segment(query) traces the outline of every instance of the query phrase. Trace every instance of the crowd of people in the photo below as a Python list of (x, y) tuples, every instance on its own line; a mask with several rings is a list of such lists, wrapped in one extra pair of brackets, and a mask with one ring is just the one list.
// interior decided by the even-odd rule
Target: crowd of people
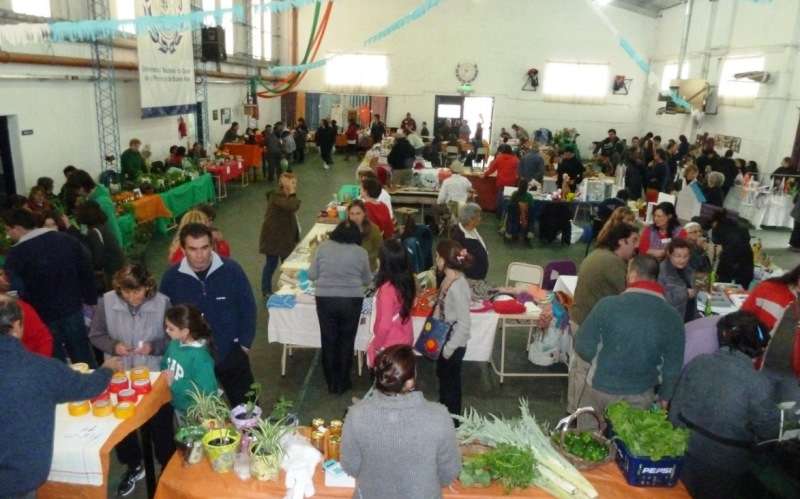
[[(723, 317), (700, 317), (698, 276), (714, 272), (717, 280), (750, 288), (755, 276), (749, 232), (724, 210), (716, 210), (711, 218), (681, 225), (672, 202), (655, 205), (651, 222), (638, 231), (628, 201), (700, 182), (708, 201), (719, 200), (738, 179), (758, 174), (753, 168), (738, 169), (731, 153), (720, 159), (708, 142), (690, 147), (685, 137), (660, 147), (660, 137), (649, 134), (627, 147), (612, 128), (607, 138), (597, 143), (590, 167), (611, 176), (623, 167), (627, 188), (601, 204), (593, 250), (581, 263), (570, 316), (573, 346), (569, 356), (568, 413), (587, 405), (600, 412), (619, 399), (641, 408), (664, 406), (674, 424), (690, 429), (691, 435), (683, 479), (694, 497), (723, 497), (746, 482), (751, 445), (777, 434), (777, 402), (800, 399), (792, 358), (794, 329), (799, 316), (800, 267), (755, 285), (740, 311)], [(174, 451), (174, 421), (185, 417), (192, 389), (208, 394), (222, 390), (232, 407), (245, 402), (254, 378), (248, 355), (255, 339), (256, 301), (248, 279), (215, 223), (211, 206), (200, 206), (184, 214), (165, 259), (171, 263), (159, 282), (141, 265), (126, 261), (109, 191), (84, 171), (67, 167), (63, 192), (54, 195), (52, 179), (41, 178), (27, 199), (11, 199), (2, 219), (12, 241), (0, 279), (0, 359), (15, 373), (0, 380), (6, 429), (30, 442), (10, 459), (0, 458), (0, 493), (16, 496), (30, 493), (46, 479), (52, 452), (53, 407), (60, 402), (90, 398), (104, 389), (113, 371), (141, 365), (167, 372), (173, 400), (148, 421), (158, 461), (164, 466)], [(366, 498), (380, 496), (387, 483), (395, 483), (401, 497), (431, 496), (455, 479), (460, 468), (453, 415), (462, 413), (462, 367), (471, 333), (470, 303), (490, 297), (499, 288), (488, 282), (490, 250), (479, 231), (483, 210), (471, 201), (472, 187), (454, 162), (453, 173), (441, 186), (438, 203), (452, 206), (452, 226), (435, 245), (431, 229), (408, 218), (397, 223), (389, 195), (371, 170), (360, 173), (360, 196), (347, 205), (344, 218), (314, 251), (307, 276), (315, 287), (316, 314), (320, 325), (322, 371), (329, 393), (338, 396), (351, 392), (355, 338), (365, 301), (374, 295), (372, 336), (367, 348), (367, 364), (374, 376), (374, 389), (352, 406), (345, 422), (342, 463)], [(290, 164), (303, 161), (308, 130), (302, 120), (290, 131), (280, 121), (263, 131), (266, 179), (277, 179), (277, 189), (268, 193), (258, 250), (265, 257), (261, 280), (262, 297), (272, 296), (276, 270), (300, 241), (298, 182)], [(511, 205), (533, 205), (529, 191), (553, 173), (564, 190), (576, 191), (587, 172), (572, 144), (547, 158), (520, 125), (510, 127), (523, 148), (514, 152), (506, 134), (485, 174), (496, 174), (498, 187), (517, 187)], [(418, 293), (415, 273), (431, 268), (436, 276), (437, 291), (430, 316), (450, 326), (450, 335), (435, 362), (439, 405), (427, 402), (417, 388), (411, 311)], [(389, 159), (396, 171), (409, 170), (408, 160), (420, 154), (430, 134), (407, 113)], [(125, 467), (117, 493), (127, 496), (144, 474), (138, 439), (130, 437), (116, 445), (117, 458)], [(315, 135), (324, 169), (331, 166), (338, 124), (324, 120)], [(377, 114), (369, 130), (360, 132), (352, 120), (345, 131), (350, 155), (366, 132), (374, 143), (383, 139), (388, 130)], [(123, 176), (135, 178), (148, 168), (134, 139), (121, 159)], [(414, 482), (403, 481), (390, 461), (405, 458), (419, 471)], [(514, 234), (529, 236), (532, 223), (521, 211), (512, 221)], [(222, 142), (258, 141), (252, 129), (241, 138), (235, 122)], [(66, 368), (65, 361), (101, 367), (86, 376)], [(391, 430), (376, 432), (372, 420), (404, 420)]]

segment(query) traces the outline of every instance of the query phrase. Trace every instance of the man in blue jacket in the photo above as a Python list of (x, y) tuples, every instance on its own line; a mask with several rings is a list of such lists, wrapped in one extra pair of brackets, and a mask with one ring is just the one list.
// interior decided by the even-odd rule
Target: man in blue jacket
[(245, 395), (253, 381), (248, 354), (255, 336), (256, 305), (251, 286), (243, 270), (234, 260), (220, 258), (212, 249), (212, 231), (204, 224), (187, 224), (180, 232), (179, 240), (185, 256), (180, 263), (170, 268), (162, 278), (160, 291), (170, 298), (172, 304), (191, 304), (199, 308), (211, 326), (216, 357), (216, 375), (233, 407), (246, 401)]
[(39, 228), (35, 216), (29, 211), (22, 209), (14, 209), (4, 215), (8, 233), (15, 243), (6, 255), (5, 269), (11, 277), (12, 288), (18, 291), (21, 298), (31, 304), (52, 332), (54, 339), (54, 357), (63, 360), (68, 357), (73, 362), (84, 362), (94, 367), (95, 360), (90, 347), (82, 310), (83, 305), (96, 305), (97, 299), (94, 276), (88, 253), (74, 237), (51, 229)]
[(81, 374), (58, 361), (29, 352), (23, 346), (20, 340), (23, 334), (21, 309), (13, 298), (0, 295), (0, 364), (2, 371), (0, 378), (0, 428), (4, 428), (0, 436), (0, 498), (35, 497), (35, 491), (47, 480), (52, 460), (55, 417), (55, 406), (62, 403), (90, 399), (100, 394), (108, 385), (114, 370), (123, 368), (118, 358), (110, 358), (102, 367), (89, 374)]

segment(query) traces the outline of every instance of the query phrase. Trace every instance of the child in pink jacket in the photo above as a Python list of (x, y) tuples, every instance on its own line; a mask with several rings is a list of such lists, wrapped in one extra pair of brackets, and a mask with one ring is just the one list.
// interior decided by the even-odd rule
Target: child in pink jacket
[(378, 353), (389, 346), (400, 344), (412, 345), (413, 339), (412, 318), (410, 313), (413, 305), (415, 294), (415, 281), (409, 265), (407, 252), (401, 241), (394, 239), (383, 241), (379, 254), (379, 268), (376, 278), (376, 283), (378, 287), (374, 312), (376, 316), (373, 329), (373, 337), (367, 349), (367, 362), (370, 367), (374, 366), (374, 361)]

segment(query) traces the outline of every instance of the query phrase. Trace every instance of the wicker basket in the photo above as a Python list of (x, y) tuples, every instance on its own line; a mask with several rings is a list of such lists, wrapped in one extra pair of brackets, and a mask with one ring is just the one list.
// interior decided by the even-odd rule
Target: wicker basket
[[(612, 461), (616, 453), (616, 449), (612, 441), (606, 438), (604, 434), (606, 424), (591, 407), (586, 407), (578, 410), (568, 417), (560, 421), (556, 427), (552, 438), (553, 444), (556, 450), (575, 467), (580, 470), (588, 470), (605, 464)], [(570, 429), (572, 422), (576, 420), (578, 416), (585, 414), (592, 415), (598, 424), (598, 429), (590, 432), (593, 439), (606, 447), (608, 452), (606, 458), (600, 461), (593, 462), (583, 459), (568, 452), (565, 447), (564, 440), (565, 436), (569, 433), (583, 433), (587, 430), (582, 430)]]

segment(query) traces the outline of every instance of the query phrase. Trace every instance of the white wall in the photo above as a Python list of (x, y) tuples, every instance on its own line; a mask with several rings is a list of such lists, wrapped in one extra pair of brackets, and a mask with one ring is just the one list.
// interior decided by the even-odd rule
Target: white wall
[[(0, 115), (12, 116), (12, 125), (16, 124), (19, 130), (33, 129), (33, 135), (22, 136), (20, 132), (11, 138), (18, 193), (24, 194), (35, 184), (38, 177), (47, 176), (54, 178), (57, 189), (63, 181), (62, 168), (70, 163), (97, 175), (101, 168), (97, 132), (94, 84), (84, 79), (91, 77), (92, 71), (87, 68), (10, 64), (0, 64)], [(177, 116), (141, 119), (138, 73), (131, 71), (117, 71), (117, 100), (121, 151), (125, 149), (130, 139), (135, 137), (150, 145), (153, 160), (165, 158), (171, 144), (186, 144), (187, 140), (178, 142)], [(246, 126), (243, 109), (248, 87), (245, 80), (222, 80), (212, 78), (208, 86), (209, 128), (212, 145), (218, 143), (229, 126), (212, 120), (212, 109), (231, 108), (233, 121), (240, 122), (242, 132)], [(3, 47), (4, 51), (86, 58), (90, 58), (89, 46), (85, 44), (59, 43), (47, 44)], [(260, 125), (277, 121), (280, 115), (280, 99), (259, 99)], [(53, 14), (79, 18), (84, 1), (71, 0), (62, 5), (62, 10)], [(129, 48), (115, 48), (114, 55), (115, 61), (132, 62), (137, 61), (135, 45), (131, 43)], [(197, 140), (193, 115), (186, 115), (189, 134), (188, 143)], [(41, 81), (29, 79), (7, 79), (12, 76), (26, 76), (61, 77), (63, 81)], [(244, 74), (244, 67), (223, 63), (222, 72)], [(7, 0), (0, 0), (0, 8), (11, 6)], [(74, 75), (85, 80), (66, 80)], [(72, 6), (67, 13), (63, 5)]]
[[(738, 107), (721, 104), (717, 115), (706, 115), (696, 133), (709, 132), (742, 137), (742, 146), (739, 156), (757, 161), (762, 172), (769, 172), (778, 167), (781, 157), (790, 156), (798, 121), (798, 103), (800, 99), (800, 79), (788, 69), (798, 62), (797, 50), (789, 45), (797, 42), (797, 24), (800, 20), (800, 3), (795, 0), (777, 0), (763, 4), (730, 0), (719, 0), (716, 21), (711, 25), (711, 2), (698, 0), (695, 7), (688, 47), (691, 78), (704, 78), (717, 85), (722, 62), (726, 55), (736, 56), (763, 55), (765, 59), (765, 70), (771, 73), (773, 82), (761, 85), (753, 107)], [(657, 39), (653, 56), (655, 70), (660, 80), (664, 63), (677, 62), (685, 8), (678, 6), (664, 12), (658, 24)], [(674, 137), (681, 133), (690, 134), (691, 118), (685, 115), (656, 115), (656, 109), (663, 106), (664, 102), (656, 102), (658, 88), (650, 87), (644, 98), (645, 111), (642, 130), (651, 130), (665, 137)], [(710, 31), (711, 37), (708, 74), (702, 74), (702, 64), (706, 46), (706, 35)]]
[[(581, 134), (580, 145), (588, 150), (592, 140), (603, 139), (610, 124), (615, 126), (623, 137), (638, 133), (641, 111), (643, 78), (639, 69), (623, 51), (584, 0), (567, 0), (543, 2), (526, 0), (505, 0), (501, 2), (474, 0), (443, 2), (424, 17), (373, 46), (363, 47), (363, 41), (371, 34), (417, 6), (418, 0), (369, 1), (357, 0), (336, 0), (319, 57), (332, 53), (376, 53), (389, 55), (390, 72), (388, 88), (375, 93), (390, 96), (387, 124), (397, 127), (407, 111), (418, 121), (433, 122), (435, 95), (457, 95), (455, 69), (458, 62), (467, 61), (478, 63), (479, 76), (473, 84), (475, 95), (495, 97), (493, 128), (496, 132), (516, 122), (531, 131), (542, 126), (554, 130), (563, 127), (576, 127)], [(542, 84), (547, 61), (601, 62), (610, 63), (609, 90), (614, 74), (624, 74), (634, 78), (630, 96), (610, 95), (603, 105), (578, 105), (544, 102), (541, 85), (536, 93), (520, 91), (530, 67), (539, 68)], [(652, 52), (655, 38), (656, 19), (611, 7), (605, 9), (613, 22), (646, 57)], [(299, 89), (306, 91), (339, 93), (325, 86), (323, 68), (309, 72)], [(306, 8), (299, 11), (300, 55), (304, 50), (314, 9)], [(281, 61), (288, 63), (288, 44), (281, 46)], [(289, 33), (288, 14), (282, 22), (283, 33)]]

